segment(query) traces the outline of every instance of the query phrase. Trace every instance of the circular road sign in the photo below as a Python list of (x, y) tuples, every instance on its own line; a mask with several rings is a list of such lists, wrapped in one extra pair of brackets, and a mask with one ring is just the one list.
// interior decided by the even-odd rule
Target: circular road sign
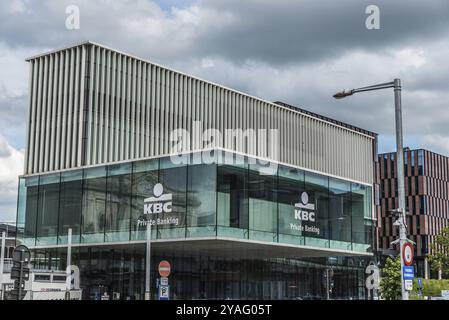
[(12, 260), (15, 262), (29, 262), (31, 254), (30, 255), (30, 251), (26, 246), (22, 245), (18, 245), (13, 251), (12, 256)]
[(158, 267), (158, 271), (161, 277), (167, 277), (169, 276), (171, 271), (171, 267), (169, 262), (165, 260), (164, 260), (160, 262)]
[(413, 252), (413, 247), (411, 243), (407, 242), (406, 242), (403, 247), (402, 257), (403, 257), (404, 264), (408, 266), (411, 266), (413, 262), (414, 253)]

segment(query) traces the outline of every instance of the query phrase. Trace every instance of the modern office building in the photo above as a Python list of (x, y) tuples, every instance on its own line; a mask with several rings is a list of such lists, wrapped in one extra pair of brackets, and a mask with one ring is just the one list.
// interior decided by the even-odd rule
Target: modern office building
[(145, 290), (147, 238), (151, 238), (151, 270), (149, 278), (152, 298), (157, 299), (158, 265), (163, 260), (170, 262), (171, 270), (168, 280), (170, 299), (251, 299), (366, 298), (365, 268), (373, 259), (375, 217), (373, 199), (374, 162), (377, 158), (377, 134), (282, 103), (273, 103), (163, 67), (148, 61), (89, 42), (28, 58), (30, 73), (29, 109), (25, 171), (19, 179), (17, 227), (24, 232), (17, 238), (33, 250), (33, 268), (65, 270), (68, 242), (68, 229), (72, 230), (72, 263), (80, 268), (80, 285), (85, 299), (97, 299), (105, 294), (118, 299), (143, 299)]
[[(404, 152), (404, 163), (405, 185), (407, 220), (407, 233), (409, 238), (416, 243), (415, 250), (416, 272), (419, 277), (429, 277), (430, 271), (426, 257), (429, 253), (429, 244), (434, 242), (435, 238), (440, 232), (442, 228), (449, 225), (449, 157), (437, 154), (423, 149), (411, 150), (406, 148)], [(391, 248), (391, 242), (398, 237), (398, 229), (393, 225), (395, 218), (388, 211), (397, 208), (398, 202), (396, 153), (378, 154), (376, 170), (380, 184), (380, 210), (381, 214), (379, 218), (380, 228), (379, 247), (385, 249)]]

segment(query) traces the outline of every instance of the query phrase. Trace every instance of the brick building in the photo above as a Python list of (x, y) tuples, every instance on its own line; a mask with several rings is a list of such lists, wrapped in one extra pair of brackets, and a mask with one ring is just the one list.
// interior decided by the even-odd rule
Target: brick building
[[(416, 272), (417, 276), (428, 277), (430, 273), (426, 257), (429, 252), (429, 246), (441, 229), (449, 224), (449, 157), (445, 156), (423, 149), (411, 150), (407, 148), (404, 151), (404, 157), (405, 187), (408, 237), (416, 243), (415, 250)], [(396, 152), (379, 154), (376, 166), (376, 177), (379, 184), (379, 198), (378, 215), (380, 215), (379, 224), (379, 248), (384, 249), (391, 249), (390, 243), (398, 237), (398, 228), (393, 225), (395, 219), (388, 211), (398, 207), (398, 200), (396, 158)]]

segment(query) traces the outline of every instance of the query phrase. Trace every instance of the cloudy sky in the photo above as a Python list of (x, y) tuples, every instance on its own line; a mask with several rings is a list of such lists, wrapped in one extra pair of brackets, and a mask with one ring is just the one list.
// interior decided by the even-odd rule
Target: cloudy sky
[[(388, 90), (362, 94), (343, 100), (333, 100), (332, 94), (341, 89), (386, 82), (398, 77), (403, 81), (403, 95), (405, 144), (413, 148), (422, 147), (449, 155), (449, 0), (386, 0), (382, 1), (346, 0), (200, 0), (196, 1), (102, 0), (9, 0), (0, 2), (0, 220), (15, 220), (17, 176), (23, 172), (28, 86), (28, 67), (25, 57), (81, 41), (91, 40), (224, 85), (272, 101), (279, 100), (359, 126), (379, 133), (379, 152), (394, 150), (394, 123), (393, 92)], [(380, 30), (366, 29), (366, 6), (375, 4), (380, 8)], [(80, 9), (80, 29), (70, 30), (66, 28), (66, 7), (74, 4)]]

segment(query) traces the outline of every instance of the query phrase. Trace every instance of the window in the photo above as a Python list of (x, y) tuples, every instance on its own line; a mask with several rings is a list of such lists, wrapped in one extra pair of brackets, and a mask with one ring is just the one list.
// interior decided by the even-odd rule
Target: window
[(35, 281), (44, 282), (50, 282), (50, 275), (35, 274), (34, 279)]
[(355, 183), (351, 183), (351, 200), (352, 204), (351, 208), (352, 216), (352, 238), (353, 246), (366, 245), (370, 245), (372, 240), (372, 222), (371, 218), (372, 214), (371, 209), (371, 188), (367, 186), (360, 184)]
[(187, 199), (186, 195), (187, 191), (187, 166), (185, 165), (181, 167), (173, 165), (169, 158), (160, 159), (159, 183), (163, 185), (163, 194), (172, 194), (172, 201), (171, 212), (167, 213), (157, 213), (157, 219), (172, 219), (172, 223), (161, 224), (157, 229), (158, 238), (177, 238), (186, 236), (186, 232), (185, 228), (186, 224), (186, 211), (187, 205), (186, 201)]
[(39, 177), (31, 177), (25, 179), (26, 197), (25, 220), (25, 227), (24, 232), (25, 242), (31, 245), (35, 245), (36, 229), (37, 215), (38, 201)]
[(277, 229), (277, 183), (276, 175), (262, 175), (259, 170), (264, 170), (258, 164), (251, 164), (250, 168), (248, 185), (249, 207), (249, 220), (250, 238), (269, 241), (277, 241), (276, 237)]
[(418, 174), (422, 176), (423, 174), (424, 176), (424, 150), (418, 150)]
[(301, 194), (305, 191), (304, 178), (304, 172), (301, 170), (281, 166), (279, 169), (278, 180), (278, 199), (279, 221), (279, 242), (287, 242), (301, 244), (304, 242), (303, 238), (304, 232), (298, 229), (302, 222), (295, 217), (295, 210), (298, 210), (295, 205), (301, 202)]
[[(330, 238), (335, 247), (339, 246), (343, 249), (351, 249), (351, 222), (352, 218), (351, 211), (351, 184), (346, 181), (330, 178), (329, 181), (329, 210), (330, 218), (329, 216), (330, 224)], [(361, 215), (363, 219), (363, 211)]]
[(249, 225), (248, 186), (248, 170), (244, 167), (238, 167), (219, 165), (217, 168), (217, 220), (218, 230), (223, 236), (227, 234), (241, 238), (246, 238)]
[(79, 242), (80, 229), (82, 206), (82, 188), (83, 184), (82, 175), (83, 177), (82, 170), (75, 171), (61, 172), (60, 200), (59, 209), (59, 222), (58, 243), (67, 243), (68, 228), (72, 229), (72, 242)]
[(194, 235), (215, 235), (216, 215), (216, 165), (211, 165), (202, 164), (200, 165), (189, 165), (188, 170), (187, 208), (187, 221), (188, 233), (190, 236)]
[(37, 234), (36, 243), (37, 245), (48, 244), (57, 244), (58, 227), (59, 195), (60, 173), (56, 174), (41, 176), (39, 182), (38, 208), (37, 219)]
[(129, 240), (130, 217), (131, 203), (131, 171), (132, 167), (131, 163), (127, 163), (123, 164), (113, 165), (108, 166), (107, 171), (106, 205), (105, 226), (106, 236), (105, 241), (118, 241)]
[(64, 283), (66, 280), (66, 276), (54, 275), (53, 276), (53, 282), (59, 282)]
[(308, 203), (313, 204), (315, 211), (315, 222), (309, 226), (311, 226), (310, 231), (305, 233), (306, 237), (305, 242), (306, 245), (314, 245), (328, 247), (330, 242), (328, 241), (330, 234), (329, 224), (332, 223), (330, 215), (331, 207), (329, 195), (329, 181), (328, 177), (308, 172), (305, 172), (305, 191), (307, 192), (309, 200)]
[[(145, 218), (144, 211), (144, 199), (152, 195), (154, 186), (158, 183), (158, 176), (159, 160), (157, 159), (152, 160), (140, 161), (133, 164), (132, 188), (131, 222), (131, 240), (139, 240), (146, 239), (146, 227), (139, 225), (138, 221)], [(152, 233), (152, 238), (156, 238), (156, 232)]]
[(84, 172), (84, 180), (83, 204), (82, 217), (82, 236), (81, 238), (82, 242), (104, 242), (104, 231), (106, 208), (106, 167), (96, 167), (87, 169)]

